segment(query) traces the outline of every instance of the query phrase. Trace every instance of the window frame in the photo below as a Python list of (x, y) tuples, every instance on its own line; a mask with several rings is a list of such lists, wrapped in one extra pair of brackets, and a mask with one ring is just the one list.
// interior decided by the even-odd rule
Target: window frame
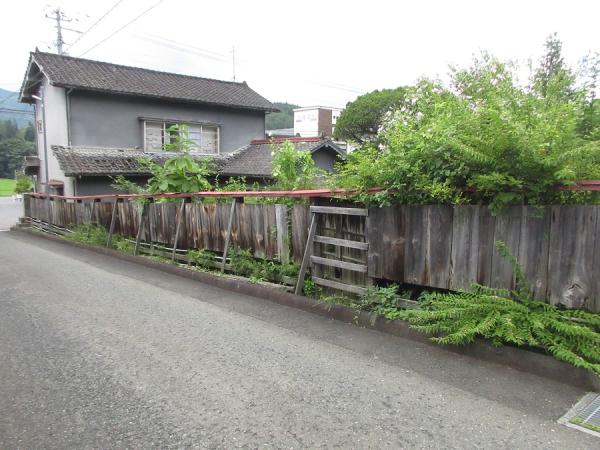
[[(171, 126), (176, 124), (181, 126), (183, 125), (188, 127), (192, 126), (200, 128), (200, 141), (196, 149), (190, 151), (192, 152), (190, 153), (202, 155), (220, 155), (220, 130), (221, 126), (218, 124), (207, 122), (197, 122), (162, 119), (142, 117), (139, 119), (143, 121), (143, 149), (144, 153), (174, 153), (164, 150), (166, 130)], [(162, 125), (162, 144), (163, 148), (160, 150), (154, 150), (148, 149), (147, 132), (147, 123)], [(202, 150), (202, 136), (204, 131), (203, 127), (211, 128), (216, 130), (216, 151), (214, 152), (207, 153)]]

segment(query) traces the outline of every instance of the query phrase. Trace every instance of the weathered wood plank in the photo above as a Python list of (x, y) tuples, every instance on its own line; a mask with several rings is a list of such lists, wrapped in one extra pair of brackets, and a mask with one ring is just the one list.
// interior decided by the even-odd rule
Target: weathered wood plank
[(233, 198), (231, 205), (228, 222), (226, 238), (225, 239), (225, 243), (223, 251), (223, 260), (221, 270), (222, 274), (225, 270), (225, 264), (227, 256), (229, 244), (231, 239), (233, 224), (236, 208), (237, 203), (236, 198)]
[(365, 273), (367, 272), (367, 266), (363, 264), (359, 264), (333, 259), (315, 256), (311, 256), (311, 262), (314, 263), (319, 264), (331, 267), (334, 267), (342, 269)]
[(369, 249), (369, 244), (365, 242), (356, 241), (344, 239), (335, 238), (324, 236), (315, 236), (314, 241), (320, 243), (338, 246), (357, 249), (365, 251)]
[(302, 205), (294, 205), (292, 209), (292, 253), (294, 262), (301, 263), (307, 239), (310, 221), (310, 216), (309, 207)]
[[(514, 256), (518, 258), (521, 233), (522, 211), (522, 206), (513, 206), (508, 208), (497, 216), (494, 232), (494, 244), (500, 240), (506, 245), (509, 251)], [(490, 286), (499, 288), (514, 289), (515, 285), (515, 275), (512, 266), (506, 258), (502, 257), (496, 248), (494, 248), (492, 259), (492, 274)]]
[(551, 208), (551, 215), (548, 274), (548, 298), (550, 303), (563, 305), (570, 308), (590, 307), (597, 301), (593, 298), (593, 287), (598, 273), (594, 273), (594, 251), (597, 228), (598, 206), (556, 206)]
[(320, 206), (310, 206), (310, 213), (320, 213), (342, 215), (364, 216), (368, 216), (369, 210), (364, 208), (350, 208), (342, 207)]
[(594, 234), (594, 249), (593, 253), (594, 255), (592, 269), (593, 288), (590, 300), (588, 304), (588, 307), (591, 311), (600, 312), (600, 236), (600, 207), (596, 207), (596, 228)]
[(366, 219), (366, 240), (369, 244), (368, 257), (369, 277), (380, 279), (386, 279), (399, 282), (404, 282), (404, 261), (406, 234), (406, 225), (405, 206), (395, 206), (386, 208), (370, 208), (368, 217)]
[(286, 205), (275, 205), (276, 221), (276, 231), (277, 253), (279, 261), (283, 264), (288, 264), (290, 260), (289, 235), (288, 222), (288, 209)]
[(347, 292), (353, 293), (359, 295), (363, 295), (367, 292), (367, 288), (362, 287), (343, 283), (314, 276), (313, 275), (312, 279), (315, 284), (326, 287)]
[(304, 253), (301, 265), (295, 290), (295, 295), (300, 295), (302, 291), (307, 268), (311, 258), (313, 250), (313, 241), (316, 231), (317, 224), (315, 214), (312, 214), (310, 226), (305, 246)]
[(550, 208), (544, 208), (541, 210), (538, 208), (524, 206), (522, 210), (521, 233), (519, 245), (518, 258), (528, 282), (530, 286), (530, 291), (533, 297), (537, 299), (542, 299), (546, 298), (548, 277), (548, 262), (550, 223)]

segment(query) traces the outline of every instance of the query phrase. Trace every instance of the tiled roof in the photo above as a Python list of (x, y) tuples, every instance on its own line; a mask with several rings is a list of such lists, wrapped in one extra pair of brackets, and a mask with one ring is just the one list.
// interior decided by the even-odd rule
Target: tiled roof
[[(172, 155), (166, 152), (158, 153), (147, 153), (140, 149), (124, 148), (82, 147), (52, 146), (52, 150), (58, 161), (59, 165), (65, 176), (112, 176), (121, 175), (136, 176), (151, 175), (148, 171), (140, 162), (140, 158), (148, 158), (159, 164), (163, 164)], [(211, 159), (218, 173), (229, 176), (244, 176), (262, 178), (270, 178), (272, 170), (273, 146), (278, 146), (287, 141), (291, 142), (298, 151), (307, 151), (314, 152), (322, 148), (327, 147), (343, 156), (344, 152), (335, 143), (328, 139), (312, 138), (293, 138), (289, 139), (256, 140), (232, 153), (226, 153), (218, 155), (193, 155), (197, 160)]]
[(248, 145), (234, 152), (231, 157), (226, 160), (221, 170), (222, 175), (235, 176), (251, 176), (267, 178), (271, 176), (274, 146), (277, 147), (284, 142), (291, 142), (298, 151), (308, 151), (313, 152), (327, 146), (342, 156), (344, 153), (339, 147), (329, 139), (313, 138), (297, 138), (286, 138), (267, 140), (254, 140)]
[[(173, 154), (162, 153), (149, 154), (140, 149), (133, 149), (86, 147), (51, 146), (53, 151), (65, 176), (105, 176), (128, 175), (151, 175), (148, 171), (140, 162), (140, 158), (149, 158), (160, 165)], [(197, 155), (196, 159), (212, 159), (216, 165), (216, 169), (220, 170), (228, 155), (201, 156)]]
[[(53, 85), (63, 87), (103, 92), (199, 103), (236, 108), (266, 111), (276, 111), (272, 103), (251, 89), (245, 82), (239, 83), (164, 72), (48, 53), (32, 52), (30, 61), (38, 65)], [(21, 91), (25, 94), (28, 82), (27, 78)], [(23, 100), (27, 101), (27, 96), (23, 94)]]

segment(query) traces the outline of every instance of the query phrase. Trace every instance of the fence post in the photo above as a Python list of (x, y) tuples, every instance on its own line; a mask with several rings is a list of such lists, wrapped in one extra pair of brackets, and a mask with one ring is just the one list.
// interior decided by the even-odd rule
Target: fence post
[(301, 265), (295, 290), (295, 295), (301, 295), (303, 287), (304, 279), (309, 262), (312, 255), (314, 238), (316, 231), (316, 214), (313, 212), (311, 216), (311, 221), (305, 249)]
[(237, 200), (234, 196), (231, 206), (227, 232), (226, 237), (222, 260), (221, 267), (221, 273), (224, 273), (225, 269), (226, 261), (232, 230), (235, 211)]
[(142, 206), (142, 209), (140, 213), (140, 217), (138, 225), (138, 231), (136, 239), (136, 242), (134, 250), (134, 255), (138, 254), (140, 244), (145, 225), (145, 218), (147, 213), (148, 207), (148, 203), (144, 202)]
[(173, 244), (172, 255), (171, 259), (174, 263), (176, 254), (177, 247), (180, 231), (182, 219), (185, 213), (185, 203), (189, 202), (191, 198), (184, 198), (181, 202), (177, 216), (176, 221), (176, 229)]
[(116, 198), (114, 202), (112, 210), (110, 226), (107, 240), (106, 247), (110, 247), (116, 221), (116, 217), (118, 212), (118, 206), (117, 208), (118, 203), (122, 202), (122, 199)]
[(275, 205), (277, 237), (277, 251), (280, 263), (283, 264), (288, 264), (290, 259), (289, 244), (288, 215), (288, 210), (287, 205), (277, 204), (279, 205)]

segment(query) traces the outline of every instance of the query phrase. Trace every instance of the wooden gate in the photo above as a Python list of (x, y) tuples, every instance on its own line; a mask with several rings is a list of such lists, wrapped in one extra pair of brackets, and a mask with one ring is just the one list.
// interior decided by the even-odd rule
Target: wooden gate
[(327, 288), (360, 295), (365, 293), (369, 283), (367, 261), (369, 245), (366, 240), (365, 225), (365, 220), (368, 215), (368, 209), (360, 208), (321, 206), (310, 206), (311, 218), (309, 231), (295, 292), (301, 295), (306, 271), (310, 267), (313, 282), (319, 286)]

